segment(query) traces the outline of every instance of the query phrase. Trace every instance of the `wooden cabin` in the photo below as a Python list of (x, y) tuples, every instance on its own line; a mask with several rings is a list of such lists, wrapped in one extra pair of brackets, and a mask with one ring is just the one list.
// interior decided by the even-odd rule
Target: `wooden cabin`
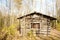
[[(56, 18), (46, 15), (45, 15), (41, 13), (33, 12), (35, 13), (31, 13), (18, 18), (19, 20), (19, 22), (20, 32), (22, 36), (27, 35), (31, 30), (35, 36), (38, 35), (43, 35), (48, 36), (50, 34), (50, 30), (51, 30), (53, 24), (54, 27), (57, 26), (54, 24), (56, 23), (52, 24), (52, 20), (53, 21), (56, 21)], [(54, 26), (54, 25), (55, 25), (55, 26)]]

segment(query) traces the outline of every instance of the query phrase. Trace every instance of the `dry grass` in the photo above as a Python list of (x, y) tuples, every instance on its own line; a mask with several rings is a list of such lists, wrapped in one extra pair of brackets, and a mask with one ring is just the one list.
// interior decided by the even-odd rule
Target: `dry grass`
[(39, 37), (31, 35), (32, 36), (25, 36), (20, 39), (21, 40), (60, 40), (60, 32), (54, 29), (52, 29), (50, 35), (51, 36), (39, 36)]
[(0, 30), (0, 40), (60, 40), (60, 32), (55, 29), (51, 29), (51, 31), (50, 36), (41, 36), (41, 34), (38, 38), (38, 36), (34, 36), (32, 32), (30, 32), (25, 36), (20, 36), (19, 32), (16, 28), (15, 25), (16, 27), (15, 23), (14, 25), (12, 25), (9, 27), (8, 28), (6, 27), (3, 28), (1, 32)]

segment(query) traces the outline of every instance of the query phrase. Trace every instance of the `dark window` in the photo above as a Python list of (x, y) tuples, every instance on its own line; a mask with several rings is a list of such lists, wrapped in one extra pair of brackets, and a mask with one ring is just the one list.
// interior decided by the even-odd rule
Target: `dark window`
[(34, 28), (33, 30), (33, 32), (35, 28), (36, 29), (37, 30), (33, 33), (40, 34), (40, 23), (31, 23), (31, 28)]
[(40, 23), (31, 23), (31, 28), (36, 28), (40, 29)]

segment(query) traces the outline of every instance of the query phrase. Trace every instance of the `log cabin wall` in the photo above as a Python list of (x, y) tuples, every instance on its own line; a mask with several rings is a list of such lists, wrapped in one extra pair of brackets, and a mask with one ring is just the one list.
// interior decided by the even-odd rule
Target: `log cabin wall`
[[(51, 26), (50, 21), (51, 20), (47, 18), (42, 15), (37, 15), (35, 14), (33, 15), (31, 15), (27, 16), (21, 19), (20, 18), (21, 28), (21, 33), (23, 36), (26, 35), (28, 35), (26, 34), (32, 30), (35, 30), (31, 28), (31, 23), (40, 23), (40, 29), (37, 29), (41, 31), (39, 32), (40, 34), (38, 35), (45, 35), (45, 36), (50, 34)], [(35, 35), (36, 35), (35, 31), (34, 34)], [(35, 17), (34, 15), (36, 15)]]

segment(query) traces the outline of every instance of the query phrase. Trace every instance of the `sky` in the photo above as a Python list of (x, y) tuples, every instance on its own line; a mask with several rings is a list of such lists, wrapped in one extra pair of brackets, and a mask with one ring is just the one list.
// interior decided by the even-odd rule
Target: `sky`
[[(33, 3), (32, 0), (24, 0), (22, 1), (22, 7), (21, 7), (21, 10), (20, 10), (23, 16), (23, 14), (26, 14), (27, 13), (27, 11), (34, 12), (34, 11), (41, 12), (41, 13), (48, 14), (48, 12), (50, 12), (50, 14), (49, 15), (51, 16), (53, 13), (54, 12), (54, 16), (56, 12), (56, 5), (55, 4), (56, 3), (56, 0), (33, 0)], [(8, 2), (6, 3), (6, 0), (0, 0), (0, 10), (9, 10), (9, 8), (10, 6), (9, 6), (9, 0), (8, 0)], [(14, 13), (18, 12), (16, 11), (17, 9), (16, 9), (16, 6), (15, 9), (12, 10)], [(16, 5), (11, 1), (13, 5), (12, 6), (12, 8)], [(1, 8), (1, 6), (3, 7)], [(14, 5), (14, 6), (13, 6)], [(22, 10), (22, 11), (21, 10)], [(51, 14), (51, 15), (50, 15)]]
[(8, 3), (6, 3), (6, 0), (0, 0), (0, 10), (4, 11), (3, 12), (8, 10), (8, 5), (7, 7)]
[[(31, 5), (32, 0), (31, 1), (25, 0), (23, 1), (23, 5), (25, 8), (24, 7), (25, 11), (27, 10), (26, 5), (28, 5), (30, 9), (29, 8), (30, 12), (34, 12), (34, 11), (38, 12), (49, 15), (51, 16), (56, 15), (56, 0), (33, 0), (33, 3)], [(23, 15), (25, 13), (24, 11)]]

